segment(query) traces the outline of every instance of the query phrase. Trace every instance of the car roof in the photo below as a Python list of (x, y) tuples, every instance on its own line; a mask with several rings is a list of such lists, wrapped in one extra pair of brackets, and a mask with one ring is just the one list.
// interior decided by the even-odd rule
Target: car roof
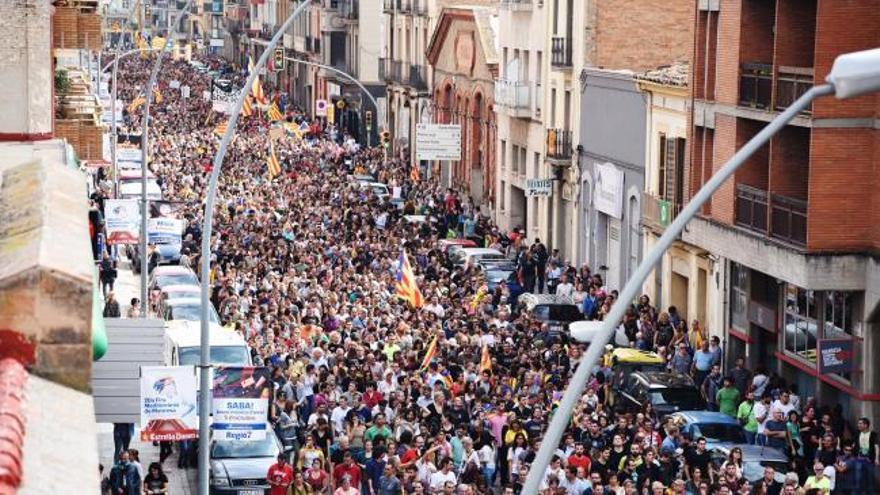
[(733, 417), (732, 417), (724, 413), (709, 411), (680, 411), (672, 414), (672, 416), (680, 417), (689, 423), (714, 423), (740, 425)]
[(650, 351), (645, 351), (632, 348), (617, 348), (611, 351), (612, 359), (616, 359), (617, 362), (622, 362), (625, 364), (662, 364), (665, 362), (662, 357), (655, 353)]
[(496, 249), (492, 248), (470, 247), (466, 247), (459, 250), (467, 255), (486, 254), (497, 254), (503, 256), (503, 253), (502, 253)]
[(169, 298), (166, 303), (170, 306), (187, 306), (191, 305), (196, 306), (201, 306), (201, 299), (198, 297), (179, 297), (175, 298)]
[(465, 246), (476, 247), (477, 245), (473, 240), (469, 239), (442, 239), (438, 241), (438, 245), (455, 246)]
[[(201, 341), (200, 335), (201, 321), (179, 320), (166, 321), (166, 336), (180, 347), (190, 347), (200, 345)], [(237, 332), (233, 330), (225, 328), (215, 323), (209, 323), (209, 339), (210, 345), (246, 345), (244, 338)]]
[(642, 371), (634, 373), (634, 375), (643, 377), (651, 388), (675, 388), (694, 387), (694, 381), (687, 375), (674, 372), (652, 371)]
[(152, 274), (155, 278), (156, 276), (179, 275), (184, 275), (191, 274), (195, 277), (195, 273), (189, 268), (177, 265), (163, 265), (155, 267)]
[(749, 444), (725, 444), (712, 449), (721, 451), (726, 455), (734, 448), (739, 448), (742, 452), (744, 461), (770, 461), (787, 462), (788, 460), (786, 456), (783, 452), (776, 448)]
[(161, 292), (165, 293), (180, 292), (189, 292), (193, 291), (200, 292), (201, 289), (200, 286), (192, 284), (173, 284), (162, 287)]

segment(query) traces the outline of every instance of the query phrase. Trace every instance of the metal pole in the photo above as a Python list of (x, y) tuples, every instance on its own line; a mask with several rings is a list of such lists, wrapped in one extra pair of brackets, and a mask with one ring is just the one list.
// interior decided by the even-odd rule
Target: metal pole
[(200, 495), (209, 495), (210, 431), (209, 427), (210, 403), (211, 398), (210, 391), (209, 298), (211, 242), (213, 223), (213, 213), (219, 176), (227, 148), (232, 138), (244, 100), (250, 92), (258, 72), (266, 63), (271, 53), (285, 32), (289, 30), (294, 21), (311, 4), (312, 0), (305, 0), (289, 16), (271, 39), (248, 77), (243, 89), (239, 94), (214, 158), (207, 188), (202, 232), (200, 260), (201, 299), (200, 348), (199, 433), (199, 451), (198, 482)]
[(606, 345), (630, 304), (637, 296), (643, 282), (671, 244), (680, 234), (688, 222), (720, 186), (755, 152), (765, 144), (816, 97), (833, 93), (833, 86), (826, 84), (811, 88), (749, 141), (704, 185), (666, 229), (622, 290), (618, 299), (602, 323), (601, 328), (582, 358), (542, 440), (540, 448), (529, 472), (522, 493), (538, 494), (547, 467), (569, 422), (575, 405), (581, 396), (594, 364), (600, 357)]
[[(164, 54), (173, 34), (170, 30), (167, 34), (163, 47), (158, 53), (152, 69), (148, 83), (145, 89), (145, 104), (143, 117), (142, 130), (141, 156), (142, 160), (141, 167), (141, 190), (142, 194), (141, 209), (141, 240), (140, 244), (141, 252), (141, 288), (141, 318), (147, 318), (148, 299), (147, 288), (148, 265), (147, 218), (148, 214), (147, 181), (147, 173), (148, 137), (151, 102), (153, 97), (153, 88), (155, 84)], [(174, 23), (175, 29), (182, 18), (188, 11), (192, 0), (188, 0), (184, 9)]]

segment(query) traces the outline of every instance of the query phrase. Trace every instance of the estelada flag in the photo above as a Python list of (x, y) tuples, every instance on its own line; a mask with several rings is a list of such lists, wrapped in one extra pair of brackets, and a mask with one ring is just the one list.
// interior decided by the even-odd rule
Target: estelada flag
[(268, 172), (270, 179), (273, 179), (281, 173), (281, 168), (280, 163), (276, 155), (274, 147), (274, 143), (270, 142), (270, 152), (269, 156), (267, 160), (267, 164)]
[(480, 364), (480, 373), (487, 370), (491, 371), (492, 367), (491, 358), (488, 345), (484, 344), (482, 347), (481, 357)]
[(419, 171), (418, 166), (414, 166), (413, 168), (412, 166), (410, 177), (412, 181), (418, 183), (420, 179)]
[(143, 96), (139, 95), (134, 98), (127, 108), (127, 112), (131, 113), (138, 109), (142, 105), (147, 101)]
[(438, 349), (438, 335), (435, 335), (428, 348), (427, 348), (425, 356), (421, 364), (420, 369), (424, 370), (428, 368), (432, 359), (436, 356)]
[(268, 117), (273, 121), (278, 121), (282, 119), (283, 115), (280, 110), (277, 104), (273, 102), (269, 107), (267, 111)]
[(399, 260), (397, 273), (395, 277), (395, 287), (397, 296), (407, 301), (414, 308), (421, 308), (424, 302), (422, 295), (417, 285), (414, 273), (406, 255), (405, 250), (402, 250)]
[(241, 112), (242, 116), (247, 117), (251, 116), (253, 114), (252, 99), (250, 95), (247, 95), (244, 100)]

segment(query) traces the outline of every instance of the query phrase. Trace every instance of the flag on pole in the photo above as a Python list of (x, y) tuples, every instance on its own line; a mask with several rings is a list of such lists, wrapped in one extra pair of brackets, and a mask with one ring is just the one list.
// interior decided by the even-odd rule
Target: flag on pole
[(279, 108), (277, 104), (273, 102), (269, 107), (267, 111), (269, 118), (273, 121), (278, 121), (282, 119), (283, 115)]
[(413, 167), (412, 167), (410, 175), (410, 177), (413, 182), (418, 183), (420, 179), (418, 166), (417, 165)]
[(219, 137), (221, 137), (225, 134), (227, 127), (227, 121), (223, 121), (216, 126), (213, 132)]
[(131, 113), (138, 109), (142, 105), (147, 101), (142, 95), (138, 95), (138, 96), (134, 98), (127, 108), (127, 112)]
[(253, 113), (252, 99), (250, 95), (246, 95), (242, 108), (241, 113), (243, 117), (250, 117)]
[[(266, 105), (268, 102), (260, 81), (259, 75), (257, 75), (254, 80), (252, 86), (252, 93), (255, 100), (258, 104), (262, 105)], [(255, 72), (255, 65), (252, 57), (248, 57), (248, 68), (249, 74)]]
[(426, 351), (426, 353), (421, 365), (420, 369), (424, 370), (428, 368), (432, 359), (436, 356), (438, 349), (438, 336), (436, 333), (429, 346)]
[(397, 272), (395, 278), (395, 287), (397, 296), (408, 301), (412, 308), (422, 308), (424, 300), (416, 282), (414, 273), (406, 255), (405, 250), (402, 250), (399, 260)]
[(491, 358), (488, 345), (483, 343), (480, 362), (480, 372), (487, 371), (491, 371), (492, 367)]
[(273, 179), (281, 173), (281, 168), (280, 163), (275, 152), (274, 145), (270, 140), (270, 154), (267, 160), (267, 164), (268, 172), (270, 179)]

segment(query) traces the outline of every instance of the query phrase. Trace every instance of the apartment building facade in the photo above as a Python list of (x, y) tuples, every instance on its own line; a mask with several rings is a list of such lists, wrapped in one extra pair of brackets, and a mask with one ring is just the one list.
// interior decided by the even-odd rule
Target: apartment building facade
[[(880, 132), (876, 124), (880, 111), (880, 99), (875, 95), (840, 101), (828, 97), (816, 101), (746, 162), (720, 189), (683, 234), (683, 240), (708, 252), (715, 281), (722, 289), (710, 304), (725, 309), (709, 330), (724, 337), (728, 359), (744, 355), (750, 367), (765, 366), (797, 386), (802, 397), (816, 397), (821, 405), (840, 405), (847, 416), (876, 416), (880, 410), (880, 378), (873, 358), (880, 350), (878, 323), (880, 295), (880, 267), (874, 257), (880, 244), (875, 186), (878, 176), (874, 165), (880, 152)], [(687, 189), (692, 196), (740, 147), (812, 85), (824, 81), (836, 55), (880, 45), (880, 0), (698, 1), (691, 78), (692, 108), (689, 118)]]
[(496, 185), (498, 196), (495, 212), (496, 222), (504, 229), (524, 229), (528, 237), (542, 237), (547, 233), (550, 222), (548, 205), (552, 194), (546, 187), (548, 177), (541, 175), (544, 168), (543, 88), (546, 28), (544, 3), (531, 0), (503, 0), (498, 4), (499, 24), (505, 27), (498, 32), (501, 57), (498, 78), (495, 82), (495, 107), (497, 118), (498, 181)]

